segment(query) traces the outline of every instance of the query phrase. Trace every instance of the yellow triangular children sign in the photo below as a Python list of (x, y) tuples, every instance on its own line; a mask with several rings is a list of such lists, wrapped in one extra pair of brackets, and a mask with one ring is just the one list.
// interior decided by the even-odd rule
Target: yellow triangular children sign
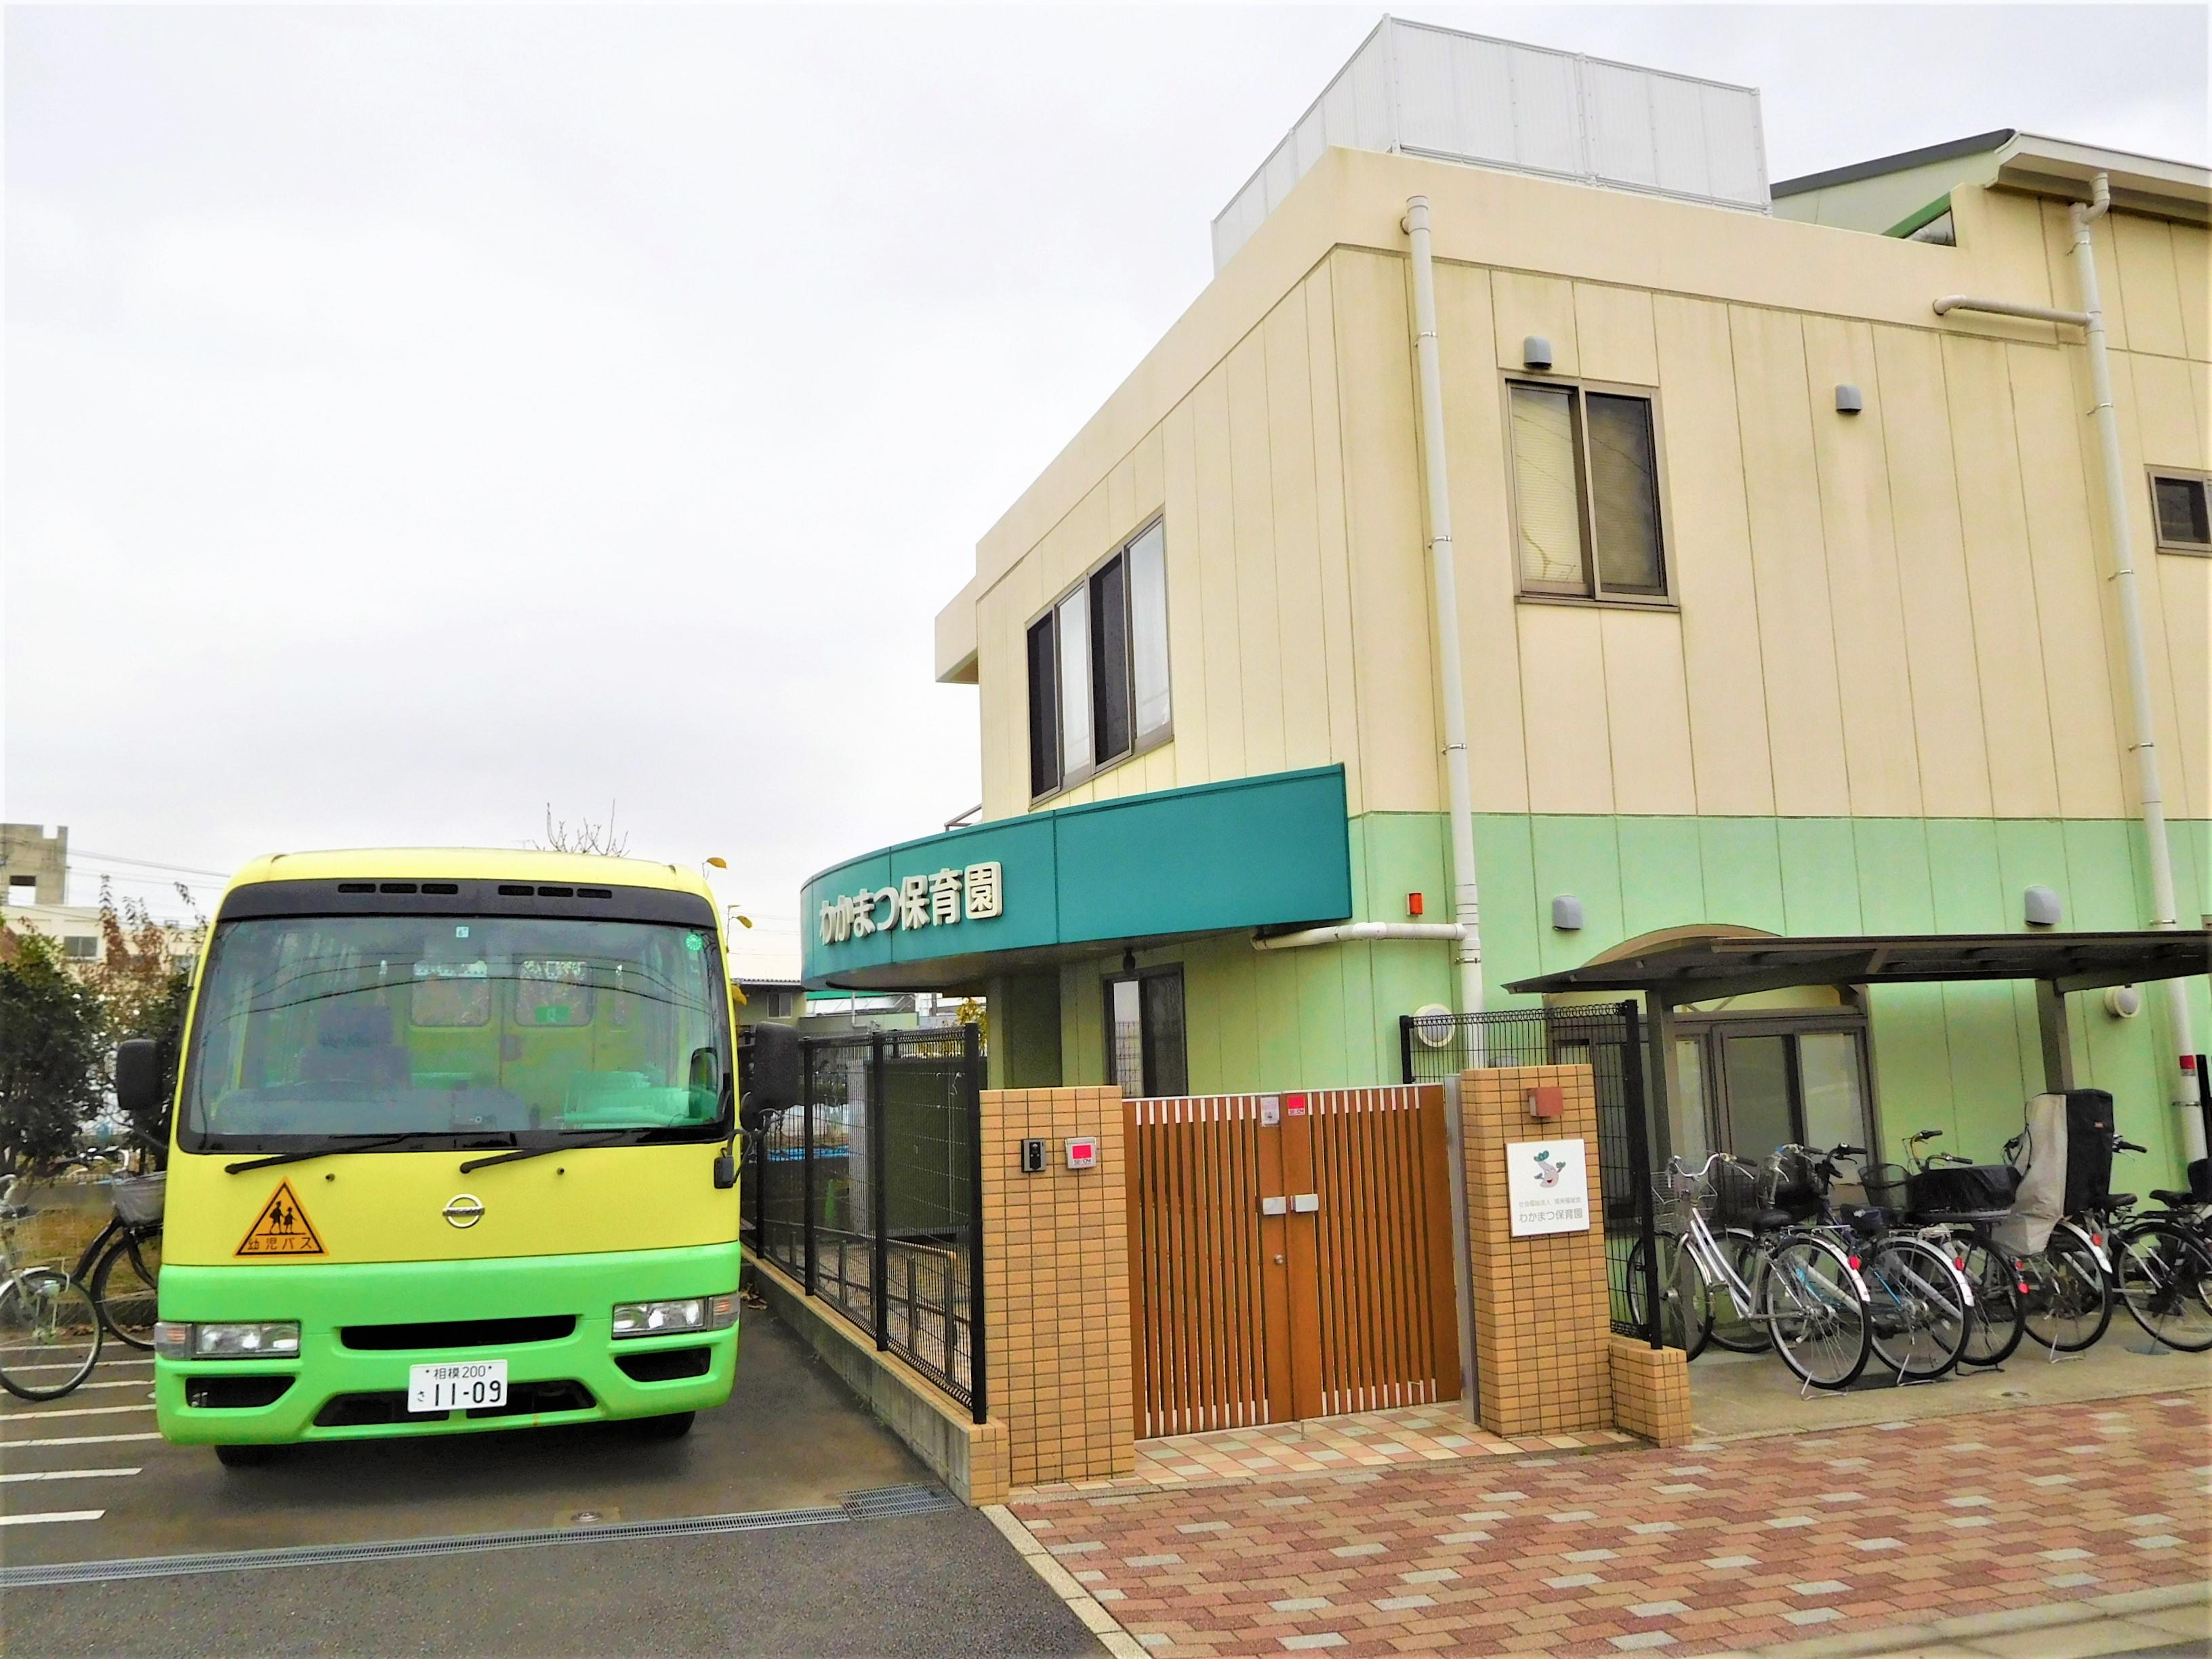
[(255, 1257), (324, 1255), (324, 1249), (288, 1180), (282, 1181), (235, 1253), (240, 1257)]

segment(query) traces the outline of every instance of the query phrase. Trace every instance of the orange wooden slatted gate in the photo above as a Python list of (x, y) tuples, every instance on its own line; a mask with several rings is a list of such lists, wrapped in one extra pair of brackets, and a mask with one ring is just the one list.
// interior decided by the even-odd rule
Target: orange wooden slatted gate
[(1461, 1388), (1443, 1090), (1427, 1085), (1289, 1094), (1132, 1100), (1126, 1104), (1136, 1420), (1146, 1437), (1455, 1398)]

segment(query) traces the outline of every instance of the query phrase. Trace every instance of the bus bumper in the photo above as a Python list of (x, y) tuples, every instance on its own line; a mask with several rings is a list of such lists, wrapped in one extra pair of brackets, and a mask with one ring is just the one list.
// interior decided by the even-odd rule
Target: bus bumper
[[(610, 1319), (615, 1304), (711, 1296), (737, 1290), (740, 1248), (732, 1243), (641, 1251), (465, 1261), (163, 1267), (159, 1291), (162, 1320), (194, 1322), (298, 1321), (301, 1351), (296, 1358), (238, 1360), (155, 1359), (156, 1422), (165, 1438), (179, 1443), (253, 1444), (463, 1432), (656, 1416), (714, 1407), (729, 1399), (734, 1374), (738, 1328), (613, 1340)], [(496, 1410), (410, 1415), (405, 1409), (410, 1367), (423, 1363), (501, 1359), (507, 1364), (508, 1403)]]

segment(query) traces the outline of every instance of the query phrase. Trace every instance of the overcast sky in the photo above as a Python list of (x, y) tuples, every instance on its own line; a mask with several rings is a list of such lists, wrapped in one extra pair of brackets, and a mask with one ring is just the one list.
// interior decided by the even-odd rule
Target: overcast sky
[[(974, 543), (1209, 280), (1207, 223), (1373, 25), (1373, 9), (9, 10), (6, 20), (5, 703), (0, 816), (70, 825), (83, 899), (99, 870), (158, 897), (161, 863), (220, 872), (262, 850), (400, 843), (523, 845), (544, 814), (617, 816), (633, 852), (688, 863), (719, 853), (761, 927), (737, 943), (744, 971), (795, 969), (798, 884), (817, 866), (937, 826), (979, 799), (974, 690), (932, 684), (932, 617), (971, 574)], [(1401, 15), (1759, 87), (1774, 179), (2005, 125), (2200, 162), (2208, 159), (2203, 8), (1486, 9), (1411, 6)]]

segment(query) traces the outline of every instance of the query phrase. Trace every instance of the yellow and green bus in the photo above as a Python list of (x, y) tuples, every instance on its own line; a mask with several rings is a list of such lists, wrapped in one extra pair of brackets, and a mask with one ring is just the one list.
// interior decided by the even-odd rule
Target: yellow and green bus
[[(731, 1395), (738, 1338), (737, 1060), (720, 915), (703, 879), (666, 864), (562, 854), (416, 850), (283, 854), (256, 860), (226, 890), (198, 971), (173, 1106), (155, 1370), (158, 1425), (170, 1441), (214, 1445), (227, 1462), (253, 1462), (274, 1446), (300, 1441), (442, 1433), (617, 1419), (672, 1437)], [(789, 1091), (796, 1060), (779, 1028), (752, 1078), (769, 1093)], [(129, 1044), (118, 1060), (118, 1095), (153, 1091), (151, 1053)]]

